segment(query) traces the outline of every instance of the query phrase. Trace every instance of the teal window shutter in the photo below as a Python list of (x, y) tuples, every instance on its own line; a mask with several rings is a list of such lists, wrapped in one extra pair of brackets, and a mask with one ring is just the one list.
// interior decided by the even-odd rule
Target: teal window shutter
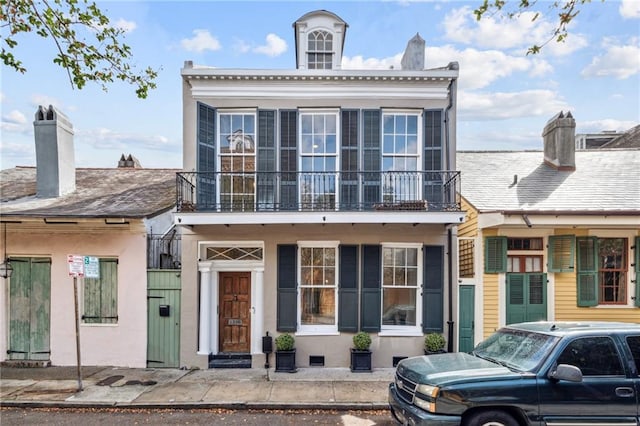
[(339, 250), (338, 316), (338, 330), (346, 332), (358, 332), (358, 245), (340, 245)]
[(506, 272), (507, 267), (507, 237), (499, 236), (501, 237), (485, 237), (485, 273), (501, 273)]
[(380, 110), (362, 110), (362, 161), (363, 181), (362, 198), (365, 208), (371, 208), (382, 199), (381, 192), (380, 173), (381, 169), (381, 117), (382, 115)]
[(381, 276), (381, 271), (382, 267), (381, 262), (381, 245), (364, 245), (362, 256), (362, 280), (361, 303), (361, 330), (367, 332), (379, 332), (381, 327), (381, 289), (382, 285)]
[(422, 329), (423, 333), (437, 332), (441, 333), (443, 329), (444, 316), (443, 311), (444, 297), (444, 246), (423, 246), (423, 287), (422, 298), (423, 308)]
[(274, 210), (276, 201), (276, 180), (275, 173), (277, 169), (276, 146), (276, 111), (270, 110), (258, 110), (257, 158), (256, 160), (257, 166), (257, 183), (256, 187), (257, 199), (257, 210)]
[(216, 177), (214, 172), (216, 171), (216, 110), (208, 105), (202, 103), (198, 103), (197, 134), (197, 171), (199, 172), (197, 176), (197, 202), (198, 210), (213, 210), (216, 206)]
[(341, 110), (341, 163), (340, 196), (341, 210), (353, 210), (358, 208), (360, 183), (358, 171), (362, 168), (359, 163), (359, 110)]
[(577, 251), (577, 305), (581, 307), (587, 307), (596, 306), (598, 302), (597, 255), (597, 237), (581, 237), (576, 239)]
[(285, 210), (296, 210), (298, 206), (298, 189), (297, 184), (298, 180), (297, 176), (298, 166), (297, 139), (297, 119), (298, 115), (296, 110), (280, 110), (280, 129), (279, 133), (280, 137), (280, 187), (280, 209)]
[(548, 272), (574, 272), (575, 235), (558, 235), (556, 236), (550, 236), (548, 246)]
[(635, 252), (634, 260), (635, 268), (635, 303), (634, 303), (636, 307), (640, 307), (640, 237), (635, 237), (635, 244), (634, 248)]
[(277, 263), (278, 267), (277, 274), (277, 330), (283, 332), (295, 332), (297, 327), (297, 245), (278, 245), (277, 251), (278, 255)]

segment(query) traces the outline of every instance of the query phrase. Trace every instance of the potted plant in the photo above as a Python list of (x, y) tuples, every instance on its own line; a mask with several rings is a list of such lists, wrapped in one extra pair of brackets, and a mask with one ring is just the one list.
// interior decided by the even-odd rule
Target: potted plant
[(275, 372), (296, 372), (296, 368), (295, 355), (296, 351), (294, 346), (295, 344), (295, 339), (290, 333), (284, 333), (279, 335), (275, 338), (276, 352), (276, 363)]
[(372, 372), (371, 361), (371, 355), (370, 346), (372, 341), (370, 335), (365, 332), (358, 332), (353, 337), (353, 348), (351, 348), (351, 358), (350, 367), (352, 372)]
[(446, 352), (444, 348), (446, 342), (442, 334), (433, 332), (426, 335), (424, 339), (424, 351), (425, 355), (435, 354), (442, 353)]

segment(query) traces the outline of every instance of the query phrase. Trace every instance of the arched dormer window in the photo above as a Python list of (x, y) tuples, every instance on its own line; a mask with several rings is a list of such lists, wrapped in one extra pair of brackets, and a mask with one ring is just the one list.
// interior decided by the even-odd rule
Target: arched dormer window
[(332, 69), (333, 61), (333, 35), (326, 31), (319, 30), (309, 33), (308, 38), (307, 65), (309, 69)]

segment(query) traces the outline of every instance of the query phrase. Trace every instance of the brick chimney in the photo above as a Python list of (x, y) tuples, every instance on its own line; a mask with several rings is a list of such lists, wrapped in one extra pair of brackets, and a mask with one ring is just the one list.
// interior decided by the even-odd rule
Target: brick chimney
[(74, 134), (72, 124), (66, 116), (51, 105), (47, 108), (39, 106), (35, 114), (34, 129), (36, 152), (37, 188), (36, 196), (43, 198), (58, 197), (74, 192), (76, 187), (74, 142), (73, 138)]
[(575, 130), (576, 124), (574, 119), (569, 111), (565, 114), (561, 111), (549, 120), (545, 126), (542, 134), (544, 147), (544, 162), (558, 170), (575, 170)]

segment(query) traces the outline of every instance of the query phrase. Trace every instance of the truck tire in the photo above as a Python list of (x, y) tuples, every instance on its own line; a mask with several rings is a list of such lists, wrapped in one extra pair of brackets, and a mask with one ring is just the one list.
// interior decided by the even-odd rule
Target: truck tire
[(487, 411), (481, 411), (471, 415), (464, 424), (466, 426), (519, 426), (519, 423), (509, 414), (503, 411), (495, 410), (491, 410)]

